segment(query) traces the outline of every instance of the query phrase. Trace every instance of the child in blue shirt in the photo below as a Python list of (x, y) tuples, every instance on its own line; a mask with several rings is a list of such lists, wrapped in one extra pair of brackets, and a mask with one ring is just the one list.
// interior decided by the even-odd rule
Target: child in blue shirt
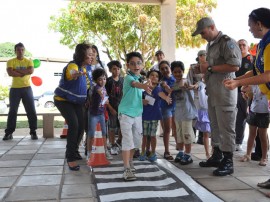
[(100, 123), (104, 145), (106, 156), (108, 159), (112, 159), (112, 158), (107, 149), (106, 129), (105, 116), (104, 117), (105, 106), (108, 102), (108, 98), (105, 87), (107, 77), (106, 73), (104, 69), (97, 69), (92, 72), (92, 77), (94, 81), (96, 84), (91, 90), (90, 100), (90, 104), (88, 114), (88, 130), (87, 147), (88, 151), (87, 156), (88, 160), (90, 157), (90, 153), (91, 153), (97, 124)]
[(139, 158), (140, 161), (144, 161), (146, 158), (146, 153), (145, 151), (146, 147), (147, 139), (150, 138), (151, 152), (148, 158), (152, 162), (157, 160), (157, 157), (155, 152), (156, 146), (156, 134), (158, 125), (158, 121), (162, 119), (162, 116), (160, 107), (160, 103), (161, 99), (165, 100), (169, 105), (171, 102), (171, 98), (165, 94), (159, 84), (159, 82), (161, 78), (161, 74), (159, 71), (155, 70), (150, 70), (147, 74), (147, 79), (149, 79), (151, 83), (152, 94), (149, 94), (146, 92), (143, 93), (144, 97), (143, 102), (144, 106), (143, 107), (143, 112), (142, 116), (143, 124), (143, 130), (142, 149), (141, 154)]
[[(171, 65), (171, 70), (173, 75), (176, 80), (172, 88), (173, 90), (173, 96), (175, 103), (175, 113), (174, 120), (176, 127), (177, 141), (177, 145), (179, 152), (175, 159), (176, 162), (180, 162), (181, 165), (185, 165), (189, 164), (193, 162), (191, 155), (191, 145), (195, 138), (194, 131), (192, 125), (193, 120), (197, 117), (198, 112), (194, 103), (194, 95), (193, 90), (191, 90), (189, 85), (186, 79), (183, 79), (184, 69), (185, 71), (184, 64), (180, 61), (174, 61)], [(194, 86), (191, 87), (194, 88)]]
[(134, 175), (135, 169), (133, 163), (133, 159), (134, 149), (141, 146), (142, 120), (141, 116), (142, 116), (143, 107), (142, 98), (142, 89), (150, 94), (151, 92), (150, 86), (149, 82), (144, 83), (140, 83), (140, 73), (143, 67), (143, 59), (141, 54), (137, 52), (132, 52), (127, 55), (127, 66), (128, 70), (127, 74), (124, 79), (123, 90), (123, 96), (121, 101), (118, 107), (119, 118), (121, 131), (122, 135), (122, 154), (124, 166), (125, 172), (124, 170), (123, 178), (127, 181), (136, 180), (136, 176)]
[[(172, 161), (173, 159), (172, 155), (170, 154), (169, 147), (169, 143), (170, 133), (172, 129), (172, 134), (175, 138), (176, 137), (175, 132), (175, 125), (173, 119), (175, 111), (175, 106), (173, 102), (170, 104), (163, 100), (161, 100), (161, 104), (162, 118), (161, 124), (163, 129), (164, 134), (163, 135), (164, 148), (165, 148), (164, 154), (164, 158), (167, 160)], [(171, 88), (175, 82), (175, 78), (173, 76), (171, 72), (170, 64), (168, 61), (164, 60), (159, 63), (159, 69), (162, 75), (161, 83), (161, 87), (163, 88), (165, 93), (168, 95), (171, 93)]]

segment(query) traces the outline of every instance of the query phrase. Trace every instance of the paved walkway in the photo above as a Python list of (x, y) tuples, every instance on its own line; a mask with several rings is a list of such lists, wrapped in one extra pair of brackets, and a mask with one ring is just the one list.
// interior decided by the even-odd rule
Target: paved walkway
[[(94, 175), (86, 164), (84, 159), (80, 161), (81, 168), (79, 172), (74, 172), (69, 170), (64, 157), (66, 141), (59, 138), (59, 135), (52, 139), (45, 139), (41, 137), (42, 129), (38, 129), (39, 139), (35, 141), (31, 140), (28, 134), (28, 129), (17, 129), (14, 135), (14, 139), (10, 141), (2, 141), (4, 130), (0, 128), (0, 200), (13, 202), (22, 201), (30, 202), (35, 201), (52, 202), (56, 201), (65, 202), (88, 202), (101, 200), (97, 195), (100, 193), (96, 184), (98, 171), (97, 169)], [(159, 155), (159, 159), (156, 165), (164, 171), (170, 171), (175, 175), (182, 170), (187, 177), (191, 176), (189, 182), (195, 182), (189, 186), (191, 190), (195, 183), (203, 186), (192, 191), (201, 197), (184, 201), (210, 201), (203, 198), (203, 194), (209, 195), (209, 190), (217, 199), (212, 201), (241, 201), (245, 202), (254, 201), (267, 202), (270, 198), (266, 198), (263, 193), (270, 190), (260, 189), (255, 185), (269, 178), (269, 165), (262, 167), (258, 165), (258, 162), (239, 162), (239, 159), (245, 152), (239, 152), (235, 153), (235, 171), (233, 175), (222, 177), (215, 177), (211, 174), (214, 168), (200, 168), (198, 164), (201, 160), (205, 158), (203, 145), (194, 144), (192, 149), (194, 163), (184, 166), (174, 163), (168, 163), (162, 159), (163, 149), (161, 137), (158, 141), (157, 151)], [(173, 139), (171, 139), (171, 153), (176, 155), (175, 147)], [(119, 163), (120, 157), (118, 155), (113, 162), (113, 164)], [(55, 134), (61, 134), (62, 129), (55, 129)], [(167, 165), (162, 168), (162, 162)], [(139, 168), (141, 163), (136, 162)], [(83, 154), (83, 147), (81, 149)]]

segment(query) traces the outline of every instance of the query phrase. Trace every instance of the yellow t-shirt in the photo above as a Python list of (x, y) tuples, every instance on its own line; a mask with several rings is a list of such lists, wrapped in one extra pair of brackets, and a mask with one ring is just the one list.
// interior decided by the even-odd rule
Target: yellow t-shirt
[[(21, 59), (23, 60), (16, 59), (18, 58), (14, 58), (12, 59), (7, 61), (7, 69), (10, 68), (14, 69), (12, 70), (18, 69), (16, 70), (21, 70), (33, 67), (33, 61), (26, 58)], [(21, 88), (30, 86), (30, 76), (32, 75), (26, 75), (22, 77), (13, 77), (11, 88)]]
[[(68, 64), (67, 68), (65, 73), (67, 74), (65, 76), (67, 80), (72, 80), (72, 71), (74, 70), (78, 71), (78, 65), (74, 63), (69, 63), (71, 64)], [(55, 99), (61, 101), (65, 100), (64, 98), (57, 96), (55, 96)], [(86, 71), (86, 70), (84, 67), (83, 70), (84, 74)]]
[[(266, 71), (270, 71), (270, 44), (269, 44), (265, 47), (263, 55), (264, 63), (264, 72)], [(266, 85), (264, 84), (260, 84), (259, 87), (262, 93), (266, 95), (268, 100), (270, 100), (270, 91)], [(257, 70), (256, 70), (259, 75), (261, 73)]]

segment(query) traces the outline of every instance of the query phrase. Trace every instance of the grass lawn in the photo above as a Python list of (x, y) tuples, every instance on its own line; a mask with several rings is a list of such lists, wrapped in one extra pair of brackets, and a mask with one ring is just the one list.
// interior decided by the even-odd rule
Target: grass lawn
[[(29, 126), (27, 116), (17, 116), (17, 121), (16, 128), (29, 128)], [(55, 116), (57, 117), (54, 117), (54, 128), (63, 128), (64, 124), (64, 120), (63, 117), (59, 116)], [(37, 107), (39, 108), (36, 108), (37, 113), (54, 112), (60, 112), (55, 108), (57, 107), (51, 108), (43, 108)], [(5, 129), (6, 127), (7, 120), (7, 116), (1, 116), (0, 119), (0, 129)], [(37, 116), (38, 120), (38, 128), (43, 128), (43, 123), (42, 116)], [(24, 107), (21, 104), (18, 110), (18, 113), (25, 113)], [(6, 113), (8, 113), (8, 109), (7, 108)]]
[[(17, 120), (16, 128), (29, 128), (28, 120), (26, 116), (19, 116), (18, 115)], [(54, 123), (54, 127), (57, 128), (63, 128), (64, 124), (64, 119), (61, 117), (55, 117)], [(6, 128), (7, 118), (8, 117), (0, 117), (0, 128), (2, 129)], [(43, 128), (43, 121), (41, 116), (38, 116), (38, 128)]]

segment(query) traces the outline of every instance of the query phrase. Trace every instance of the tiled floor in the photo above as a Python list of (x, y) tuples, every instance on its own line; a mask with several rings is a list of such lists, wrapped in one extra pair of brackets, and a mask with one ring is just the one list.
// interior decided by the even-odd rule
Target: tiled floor
[[(246, 145), (243, 146), (243, 151), (234, 153), (234, 172), (232, 175), (224, 177), (219, 177), (213, 176), (212, 171), (216, 168), (201, 168), (198, 163), (205, 158), (203, 145), (194, 144), (192, 148), (192, 152), (194, 163), (184, 166), (178, 164), (172, 163), (190, 175), (193, 179), (220, 198), (225, 201), (235, 202), (239, 202), (270, 201), (263, 193), (270, 192), (270, 190), (258, 188), (256, 183), (265, 181), (269, 179), (270, 173), (270, 168), (269, 164), (266, 166), (259, 166), (257, 161), (245, 162), (240, 162), (240, 158), (245, 154), (246, 149)], [(163, 153), (162, 141), (159, 141), (158, 151), (161, 156)], [(176, 155), (178, 151), (172, 150), (171, 151), (172, 154)], [(171, 145), (175, 145), (173, 139), (171, 139)], [(246, 144), (246, 136), (244, 143)], [(245, 134), (248, 134), (247, 130)]]
[[(70, 201), (78, 202), (89, 201), (97, 201), (95, 194), (95, 189), (91, 177), (92, 176), (90, 170), (85, 163), (85, 160), (80, 161), (81, 167), (81, 172), (71, 172), (68, 168), (64, 159), (66, 140), (62, 140), (58, 137), (51, 139), (45, 139), (40, 136), (38, 140), (35, 141), (31, 140), (27, 129), (17, 129), (14, 135), (14, 139), (9, 141), (2, 141), (2, 136), (0, 143), (0, 155), (2, 155), (0, 159), (0, 200), (3, 201), (59, 201), (63, 202)], [(41, 134), (42, 130), (39, 130), (37, 134)], [(1, 136), (4, 130), (0, 130)], [(59, 128), (58, 135), (61, 132)]]
[[(73, 172), (68, 169), (64, 157), (66, 141), (59, 138), (59, 135), (52, 139), (44, 139), (39, 135), (39, 139), (35, 141), (31, 140), (27, 129), (18, 129), (14, 134), (14, 139), (10, 141), (2, 141), (4, 130), (0, 128), (0, 201), (7, 201), (11, 202), (24, 201), (48, 201), (52, 202), (56, 201), (65, 202), (82, 202), (97, 201), (96, 190), (91, 172), (84, 160), (80, 161), (81, 168), (80, 172)], [(263, 193), (270, 190), (260, 189), (256, 186), (258, 182), (266, 181), (269, 177), (269, 164), (265, 167), (259, 166), (257, 162), (239, 162), (239, 159), (245, 152), (236, 152), (234, 159), (235, 171), (232, 175), (224, 177), (216, 177), (212, 175), (213, 168), (202, 168), (198, 165), (201, 160), (205, 158), (203, 145), (194, 144), (192, 151), (194, 163), (184, 166), (174, 163), (173, 164), (184, 171), (200, 184), (220, 198), (225, 201), (243, 202), (256, 201), (270, 201), (270, 199), (265, 197)], [(162, 140), (159, 136), (157, 150), (160, 159), (163, 154)], [(171, 139), (171, 152), (174, 156), (176, 153), (173, 139)], [(55, 134), (60, 134), (63, 129), (55, 129)], [(38, 135), (43, 133), (39, 128)]]

